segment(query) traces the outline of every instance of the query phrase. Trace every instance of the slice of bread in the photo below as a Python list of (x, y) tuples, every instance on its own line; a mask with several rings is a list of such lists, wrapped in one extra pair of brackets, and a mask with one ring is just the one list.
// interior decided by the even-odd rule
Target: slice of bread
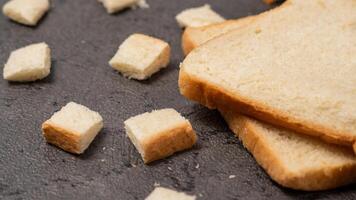
[(170, 48), (169, 44), (162, 40), (141, 34), (136, 33), (129, 36), (120, 46), (113, 58), (108, 62), (112, 67), (122, 73), (125, 77), (133, 78), (139, 80), (143, 80), (148, 78), (152, 75), (168, 65), (170, 60)]
[(356, 50), (355, 30), (356, 16), (356, 3), (352, 0), (337, 1), (329, 0), (315, 0), (311, 1), (295, 0), (289, 0), (279, 7), (259, 16), (249, 25), (241, 29), (232, 31), (208, 42), (190, 53), (181, 65), (179, 83), (181, 93), (188, 98), (199, 102), (211, 108), (228, 108), (273, 124), (279, 125), (299, 132), (319, 137), (329, 142), (351, 146), (356, 140), (356, 73), (356, 65), (354, 57)]
[(3, 7), (3, 11), (4, 15), (16, 22), (27, 25), (31, 26), (35, 26), (41, 18), (49, 9), (49, 0), (9, 0)]
[(48, 143), (55, 145), (64, 150), (72, 153), (79, 154), (83, 153), (88, 147), (102, 128), (103, 126), (103, 120), (99, 113), (95, 112), (84, 106), (73, 102), (70, 102), (59, 111), (53, 114), (53, 116), (42, 124), (43, 135)]
[[(355, 181), (356, 159), (350, 150), (321, 141), (309, 136), (301, 135), (291, 131), (263, 123), (245, 116), (230, 112), (221, 112), (231, 129), (253, 155), (257, 161), (276, 182), (286, 187), (295, 189), (312, 191), (319, 190), (323, 190), (338, 187)], [(231, 30), (240, 28), (252, 21), (253, 17), (248, 17), (229, 21), (204, 27), (192, 28), (187, 28), (183, 35), (182, 46), (190, 46), (190, 51), (208, 41)], [(328, 170), (330, 174), (323, 173)]]
[(191, 126), (190, 122), (183, 117), (176, 111), (173, 109), (162, 109), (144, 113), (130, 118), (124, 122), (126, 131), (127, 134), (141, 155), (145, 163), (164, 158), (171, 155), (176, 152), (191, 148), (196, 143), (197, 137)]
[(230, 20), (223, 22), (200, 27), (187, 27), (184, 32), (182, 36), (182, 47), (184, 55), (186, 55), (191, 51), (197, 47), (216, 37), (221, 35), (222, 34), (232, 31), (232, 30), (241, 28), (249, 24), (253, 21), (255, 17), (254, 16), (251, 16), (243, 18), (236, 20)]
[(270, 176), (275, 181), (281, 185), (290, 188), (298, 190), (313, 191), (330, 189), (345, 185), (356, 181), (356, 157), (351, 149), (324, 142), (316, 138), (309, 136), (296, 133), (285, 129), (279, 128), (257, 121), (245, 116), (237, 114), (233, 112), (226, 111), (222, 113), (230, 128), (239, 138), (247, 149), (254, 157), (258, 163)]
[(161, 187), (157, 187), (150, 193), (151, 194), (144, 199), (147, 200), (194, 200), (197, 198), (194, 196), (188, 195), (182, 192), (178, 192), (173, 190)]
[(206, 4), (206, 5), (199, 7), (191, 8), (184, 10), (177, 15), (176, 19), (180, 27), (184, 28), (187, 27), (197, 27), (204, 26), (225, 21), (225, 19), (211, 9), (210, 5)]
[(43, 43), (38, 43), (29, 45), (16, 50), (11, 53), (4, 67), (3, 74), (4, 79), (10, 81), (15, 81), (22, 82), (33, 81), (47, 77), (49, 75), (51, 66), (51, 60), (50, 49), (46, 43), (42, 42)]

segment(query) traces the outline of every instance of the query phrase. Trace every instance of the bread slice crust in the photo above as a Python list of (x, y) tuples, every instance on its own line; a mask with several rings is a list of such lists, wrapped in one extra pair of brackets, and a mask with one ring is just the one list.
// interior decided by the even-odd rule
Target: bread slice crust
[(280, 126), (320, 138), (327, 142), (349, 146), (351, 147), (355, 142), (356, 138), (352, 137), (350, 133), (346, 133), (331, 129), (326, 128), (319, 125), (304, 121), (300, 119), (294, 118), (282, 112), (266, 106), (261, 103), (229, 93), (224, 88), (220, 88), (206, 81), (201, 80), (186, 72), (182, 66), (179, 73), (179, 86), (181, 94), (189, 99), (196, 101), (211, 109), (217, 109), (224, 110), (229, 109), (235, 111), (235, 112), (244, 114), (248, 116), (252, 116), (256, 118), (274, 125)]
[[(191, 51), (209, 40), (228, 32), (232, 30), (241, 28), (247, 25), (252, 22), (255, 18), (257, 16), (249, 16), (240, 19), (234, 20), (230, 20), (223, 22), (209, 25), (201, 27), (187, 27), (183, 33), (182, 36), (182, 48), (184, 55), (188, 55)], [(218, 30), (218, 32), (212, 31), (213, 30)]]
[[(356, 180), (356, 163), (351, 163), (345, 164), (341, 166), (333, 166), (322, 168), (310, 169), (306, 169), (299, 173), (292, 172), (279, 160), (278, 156), (270, 146), (264, 139), (254, 123), (250, 118), (240, 115), (230, 111), (222, 111), (221, 113), (227, 122), (230, 128), (243, 143), (243, 144), (254, 157), (258, 163), (270, 176), (274, 180), (282, 186), (298, 190), (310, 191), (314, 191), (331, 189), (352, 183)], [(343, 150), (347, 151), (350, 149), (345, 149)]]

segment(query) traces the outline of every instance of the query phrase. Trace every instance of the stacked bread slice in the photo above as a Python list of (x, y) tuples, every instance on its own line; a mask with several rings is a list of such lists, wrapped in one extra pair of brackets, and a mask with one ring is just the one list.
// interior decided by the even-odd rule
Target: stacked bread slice
[[(287, 187), (304, 190), (322, 190), (340, 186), (356, 180), (356, 158), (351, 149), (356, 140), (356, 61), (354, 56), (356, 51), (356, 3), (352, 0), (335, 1), (331, 0), (288, 0), (282, 6), (256, 16), (202, 28), (196, 28), (189, 33), (187, 29), (183, 37), (183, 47), (187, 53), (202, 43), (207, 42), (190, 53), (181, 65), (179, 80), (180, 91), (186, 97), (213, 109), (220, 109), (229, 125), (260, 164), (275, 181)], [(263, 121), (254, 120), (244, 115)]]

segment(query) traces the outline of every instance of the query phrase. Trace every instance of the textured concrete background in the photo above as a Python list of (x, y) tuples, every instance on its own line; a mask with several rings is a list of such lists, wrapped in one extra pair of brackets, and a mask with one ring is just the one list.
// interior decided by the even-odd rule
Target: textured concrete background
[[(0, 78), (0, 199), (144, 199), (153, 189), (155, 184), (198, 195), (202, 199), (356, 199), (355, 185), (327, 192), (304, 193), (281, 188), (273, 182), (269, 178), (229, 130), (219, 114), (184, 99), (177, 90), (178, 66), (183, 58), (180, 46), (181, 31), (176, 24), (174, 16), (184, 8), (210, 3), (214, 9), (227, 18), (236, 18), (261, 12), (270, 8), (259, 0), (148, 0), (151, 9), (128, 10), (116, 15), (108, 15), (96, 0), (55, 0), (52, 4), (52, 9), (36, 28), (25, 27), (11, 22), (0, 14), (0, 66), (5, 63), (11, 51), (31, 43), (44, 41), (48, 43), (52, 50), (52, 71), (50, 76), (42, 81), (26, 84), (9, 83)], [(123, 128), (123, 121), (129, 117), (143, 112), (166, 107), (174, 107), (191, 121), (199, 136), (199, 141), (195, 148), (149, 165), (144, 165), (139, 155), (125, 134)], [(74, 156), (48, 144), (41, 137), (40, 124), (69, 101), (75, 101), (99, 112), (104, 118), (105, 127), (84, 155)], [(114, 54), (118, 46), (132, 32), (140, 32), (161, 38), (171, 43), (173, 52), (170, 66), (147, 81), (141, 82), (126, 79), (110, 68), (107, 63)], [(229, 175), (236, 175), (236, 178), (229, 179)], [(0, 5), (4, 4), (5, 0), (0, 0)]]

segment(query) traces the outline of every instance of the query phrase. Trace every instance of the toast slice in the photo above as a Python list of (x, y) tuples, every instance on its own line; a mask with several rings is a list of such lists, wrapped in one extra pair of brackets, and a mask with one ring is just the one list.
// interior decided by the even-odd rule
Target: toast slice
[(179, 80), (180, 92), (189, 99), (197, 101), (210, 108), (229, 109), (254, 117), (258, 119), (302, 133), (316, 136), (329, 142), (351, 146), (356, 142), (356, 63), (354, 56), (356, 49), (356, 11), (356, 2), (352, 0), (335, 1), (331, 0), (315, 0), (311, 1), (295, 0), (289, 0), (277, 8), (259, 15), (251, 24), (240, 29), (232, 31), (210, 41), (190, 53), (181, 65)]
[[(350, 150), (324, 142), (312, 137), (298, 134), (292, 131), (266, 124), (245, 116), (231, 112), (221, 112), (228, 124), (230, 128), (243, 143), (246, 148), (250, 151), (257, 161), (270, 176), (276, 182), (286, 187), (295, 189), (312, 191), (319, 190), (324, 190), (338, 187), (356, 181), (355, 172), (355, 158)], [(187, 28), (183, 34), (182, 45), (185, 54), (187, 54), (195, 48), (212, 39), (232, 30), (241, 28), (253, 21), (254, 16), (247, 17), (207, 26), (195, 28)], [(325, 171), (330, 171), (328, 176)]]
[(242, 142), (245, 147), (254, 157), (258, 163), (269, 175), (272, 179), (281, 185), (290, 188), (299, 190), (312, 191), (324, 190), (334, 188), (351, 183), (356, 181), (356, 158), (351, 149), (328, 143), (322, 141), (313, 137), (296, 133), (285, 129), (275, 127), (232, 112), (221, 112), (228, 124), (230, 128)]

